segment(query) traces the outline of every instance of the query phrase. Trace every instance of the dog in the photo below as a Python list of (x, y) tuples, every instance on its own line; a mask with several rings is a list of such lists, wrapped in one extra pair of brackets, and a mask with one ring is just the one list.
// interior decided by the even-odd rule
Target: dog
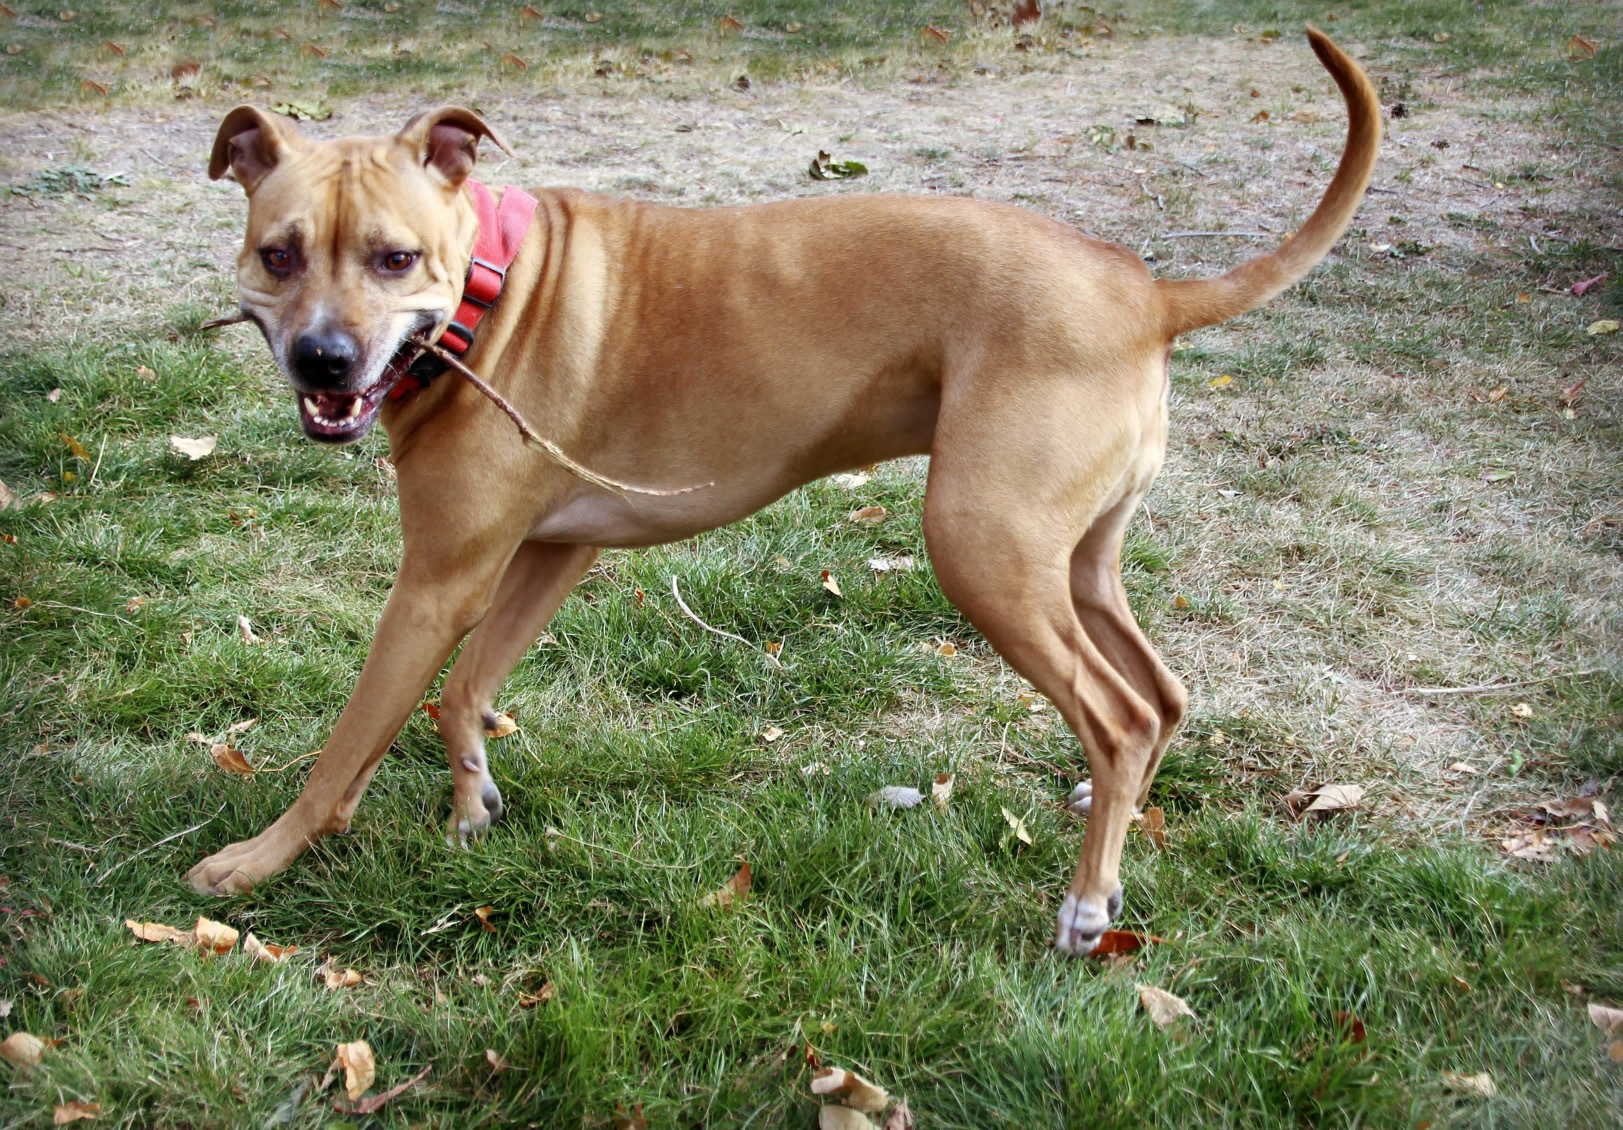
[[(308, 141), (283, 117), (240, 106), (221, 122), (208, 174), (234, 174), (249, 198), (247, 235), (236, 265), (242, 312), (257, 323), (298, 398), (304, 430), (320, 442), (349, 442), (382, 420), (398, 477), (403, 560), (355, 689), (295, 803), (262, 833), (202, 860), (188, 876), (198, 892), (236, 895), (289, 866), (312, 842), (346, 829), (379, 762), (458, 643), (467, 640), (444, 684), (439, 719), (454, 785), (451, 839), (477, 839), (503, 810), (482, 743), (499, 687), (604, 547), (641, 547), (684, 539), (744, 518), (795, 488), (828, 474), (909, 455), (930, 454), (923, 527), (941, 589), (1005, 660), (1053, 703), (1082, 743), (1091, 771), (1091, 809), (1080, 860), (1058, 913), (1056, 949), (1086, 955), (1122, 906), (1119, 865), (1127, 830), (1185, 713), (1189, 696), (1135, 624), (1118, 570), (1125, 528), (1162, 464), (1167, 440), (1170, 344), (1180, 334), (1242, 315), (1303, 277), (1329, 252), (1362, 201), (1382, 134), (1377, 94), (1358, 65), (1311, 26), (1310, 45), (1344, 94), (1350, 125), (1339, 167), (1312, 216), (1277, 249), (1210, 280), (1155, 280), (1138, 255), (1017, 207), (962, 198), (867, 195), (685, 210), (567, 190), (503, 193), (502, 226), (513, 202), (529, 200), (527, 226), (504, 227), (511, 263), (491, 265), (473, 250), (495, 236), (489, 201), (470, 178), (481, 139), (512, 151), (479, 115), (453, 106), (418, 115), (397, 135)], [(403, 397), (416, 334), (466, 347), (465, 363), (574, 459), (601, 475), (669, 487), (699, 482), (705, 489), (635, 494), (584, 479), (520, 442), (473, 386), (449, 374)], [(501, 275), (493, 305), (472, 298), (473, 281)]]

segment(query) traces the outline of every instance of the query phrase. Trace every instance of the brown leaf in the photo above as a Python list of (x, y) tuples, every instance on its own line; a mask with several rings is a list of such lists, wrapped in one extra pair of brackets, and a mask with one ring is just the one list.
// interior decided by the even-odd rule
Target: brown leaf
[(1366, 1041), (1367, 1033), (1363, 1021), (1355, 1014), (1349, 1011), (1337, 1010), (1334, 1014), (1337, 1029), (1342, 1035), (1344, 1042), (1352, 1044), (1361, 1044)]
[(132, 614), (148, 603), (147, 597), (139, 595), (128, 600), (125, 606), (127, 614)]
[(1497, 1092), (1496, 1087), (1489, 1073), (1485, 1072), (1473, 1075), (1466, 1075), (1454, 1072), (1442, 1072), (1441, 1081), (1444, 1088), (1469, 1097), (1486, 1099), (1494, 1097)]
[(475, 908), (474, 913), (486, 933), (494, 933), (498, 931), (490, 920), (495, 908), (489, 904)]
[(1253, 123), (1269, 121), (1270, 115), (1268, 110), (1262, 109), (1252, 116), (1250, 120)]
[(1592, 59), (1596, 57), (1598, 45), (1595, 41), (1576, 34), (1567, 41), (1567, 50), (1569, 59), (1576, 61)]
[(907, 1101), (903, 1099), (897, 1103), (884, 1123), (883, 1130), (915, 1130), (915, 1121)]
[(375, 1058), (372, 1050), (366, 1040), (359, 1040), (349, 1043), (339, 1044), (336, 1048), (334, 1064), (343, 1069), (345, 1076), (345, 1091), (351, 1102), (356, 1101), (372, 1084), (375, 1078)]
[(1608, 1054), (1612, 1062), (1616, 1063), (1623, 1064), (1623, 1040), (1618, 1040), (1613, 1042), (1609, 1045)]
[(263, 942), (250, 931), (243, 940), (243, 952), (257, 961), (273, 964), (285, 961), (299, 950), (300, 946), (294, 945), (284, 946)]
[(1097, 958), (1134, 952), (1151, 944), (1162, 944), (1166, 940), (1158, 936), (1142, 934), (1130, 931), (1118, 930), (1105, 930), (1100, 936), (1098, 944), (1089, 956)]
[(1135, 984), (1135, 988), (1139, 993), (1141, 1005), (1153, 1023), (1164, 1030), (1173, 1026), (1182, 1017), (1197, 1018), (1183, 999), (1158, 987)]
[(306, 55), (319, 58), (326, 58), (327, 52), (315, 44), (307, 42), (301, 46), (300, 52)]
[(742, 863), (739, 869), (728, 881), (715, 891), (704, 896), (699, 902), (700, 907), (728, 907), (736, 901), (741, 901), (748, 896), (752, 883), (752, 876), (750, 866), (747, 861)]
[(0, 511), (7, 509), (14, 505), (16, 496), (4, 482), (0, 480)]
[(1041, 17), (1042, 13), (1040, 0), (1016, 0), (1011, 11), (1010, 18), (1011, 26), (1015, 28), (1038, 22)]
[(16, 1065), (27, 1067), (37, 1066), (41, 1061), (49, 1045), (43, 1040), (27, 1032), (19, 1031), (13, 1033), (0, 1044), (0, 1057)]
[(501, 56), (499, 61), (500, 65), (508, 66), (521, 71), (527, 71), (529, 64), (518, 55), (512, 53), (508, 53)]
[(835, 575), (828, 570), (822, 570), (821, 574), (822, 586), (830, 593), (837, 597), (844, 597)]
[(101, 1104), (74, 1100), (64, 1104), (55, 1105), (53, 1109), (52, 1124), (58, 1126), (84, 1120), (93, 1120), (99, 1117), (101, 1110)]
[(485, 1058), (493, 1073), (499, 1074), (508, 1070), (511, 1065), (507, 1059), (493, 1049), (486, 1048), (484, 1054)]
[(931, 799), (937, 811), (945, 811), (948, 806), (955, 782), (955, 775), (951, 773), (941, 773), (936, 775), (935, 779), (931, 787)]
[(1623, 1009), (1591, 1002), (1587, 1007), (1588, 1015), (1591, 1022), (1607, 1036), (1623, 1031)]
[(210, 750), (211, 756), (216, 765), (229, 773), (236, 775), (250, 776), (255, 773), (254, 768), (248, 764), (243, 753), (226, 742), (212, 744)]
[(194, 943), (201, 952), (219, 955), (229, 952), (235, 945), (240, 933), (230, 926), (199, 916), (193, 929), (192, 936)]
[(720, 30), (724, 34), (732, 34), (742, 31), (744, 27), (743, 23), (730, 14), (726, 14), (719, 23)]
[(818, 1119), (818, 1130), (877, 1130), (876, 1124), (863, 1113), (848, 1107), (830, 1103), (819, 1108)]
[(436, 701), (425, 701), (420, 704), (418, 709), (428, 714), (431, 718), (437, 722), (440, 718), (440, 710)]
[(941, 30), (931, 25), (927, 25), (921, 32), (921, 40), (928, 42), (933, 41), (945, 45), (950, 39), (950, 32)]
[(872, 505), (852, 511), (848, 516), (848, 520), (854, 523), (870, 525), (880, 524), (890, 516), (890, 512), (882, 505)]
[(194, 944), (193, 933), (164, 924), (149, 922), (138, 922), (134, 920), (126, 920), (125, 925), (137, 939), (149, 942), (164, 942), (188, 945)]
[(330, 991), (335, 991), (342, 988), (350, 988), (358, 986), (364, 983), (364, 978), (360, 972), (352, 968), (334, 968), (329, 965), (323, 969), (322, 974), (325, 987)]
[(32, 599), (26, 596), (19, 595), (13, 599), (12, 604), (13, 608), (20, 611), (31, 607), (33, 603)]
[(1142, 819), (1142, 828), (1151, 839), (1158, 850), (1165, 850), (1166, 844), (1164, 825), (1164, 813), (1160, 807), (1151, 807), (1144, 811)]
[(76, 438), (65, 433), (58, 433), (61, 438), (75, 457), (88, 462), (91, 458), (88, 452)]
[(1581, 297), (1595, 286), (1609, 278), (1609, 272), (1603, 272), (1602, 274), (1574, 282), (1569, 290), (1574, 296)]
[(109, 88), (107, 84), (87, 78), (82, 80), (80, 84), (80, 90), (89, 93), (93, 93), (106, 98), (109, 94)]
[(810, 1086), (813, 1094), (837, 1097), (852, 1109), (864, 1112), (876, 1112), (884, 1109), (889, 1103), (888, 1093), (882, 1088), (868, 1081), (854, 1072), (838, 1067), (824, 1067), (814, 1072)]
[(550, 980), (545, 982), (534, 994), (521, 993), (517, 1002), (520, 1007), (525, 1008), (546, 1003), (556, 998), (557, 992), (555, 984)]
[(237, 618), (237, 628), (244, 642), (250, 645), (257, 645), (266, 642), (254, 632), (250, 619), (245, 615), (240, 614)]
[(778, 727), (769, 725), (760, 732), (760, 738), (765, 742), (769, 744), (773, 743), (785, 735), (785, 731)]
[(521, 20), (526, 20), (539, 21), (543, 19), (543, 14), (532, 5), (526, 4), (519, 10), (519, 16)]
[(486, 727), (484, 733), (486, 737), (494, 739), (505, 738), (518, 732), (519, 728), (515, 720), (511, 714), (499, 713), (495, 715), (495, 725)]
[(216, 437), (208, 436), (193, 438), (171, 435), (168, 443), (175, 451), (186, 456), (188, 460), (195, 461), (205, 458), (215, 450), (218, 442)]
[(200, 63), (193, 61), (180, 62), (171, 67), (170, 74), (172, 80), (179, 81), (196, 76), (200, 71)]
[(1564, 407), (1570, 408), (1574, 405), (1587, 381), (1587, 377), (1570, 386), (1563, 387), (1560, 392), (1560, 400)]
[(1555, 843), (1547, 838), (1543, 830), (1535, 829), (1530, 832), (1501, 840), (1501, 847), (1510, 857), (1527, 860), (1535, 860), (1547, 858), (1555, 849)]
[(127, 49), (125, 45), (109, 40), (102, 44), (103, 49), (122, 58), (126, 55)]

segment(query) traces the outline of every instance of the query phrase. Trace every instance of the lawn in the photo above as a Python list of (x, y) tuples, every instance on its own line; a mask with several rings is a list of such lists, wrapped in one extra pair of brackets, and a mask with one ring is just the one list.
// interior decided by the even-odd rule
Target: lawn
[[(1623, 1120), (1623, 1049), (1589, 1021), (1587, 1005), (1623, 1006), (1623, 850), (1608, 842), (1623, 769), (1623, 335), (1603, 331), (1623, 315), (1623, 69), (1617, 4), (1154, 2), (1123, 13), (1059, 6), (1023, 41), (957, 3), (682, 2), (504, 3), (96, 4), (63, 20), (61, 6), (10, 1), (0, 21), (0, 497), (0, 773), (0, 1029), (59, 1041), (35, 1068), (0, 1066), (0, 1128), (50, 1125), (53, 1105), (100, 1103), (98, 1124), (151, 1127), (815, 1126), (811, 1061), (855, 1069), (907, 1101), (919, 1127), (1609, 1126)], [(519, 731), (490, 745), (508, 814), (473, 851), (446, 846), (449, 779), (430, 715), (415, 715), (375, 779), (354, 826), (246, 897), (206, 900), (182, 880), (201, 856), (257, 831), (290, 803), (356, 677), (400, 553), (386, 437), (338, 451), (309, 444), (258, 336), (198, 327), (231, 308), (242, 193), (201, 171), (216, 122), (237, 101), (295, 100), (336, 114), (310, 134), (393, 128), (425, 103), (478, 104), (520, 149), (491, 180), (583, 187), (696, 206), (856, 190), (952, 192), (1013, 201), (1126, 243), (1166, 274), (1218, 272), (1302, 220), (1340, 150), (1341, 110), (1297, 31), (1310, 17), (1364, 60), (1392, 117), (1374, 191), (1334, 256), (1266, 309), (1182, 340), (1173, 360), (1173, 449), (1129, 541), (1123, 570), (1139, 621), (1192, 691), (1191, 713), (1152, 793), (1166, 837), (1128, 836), (1122, 927), (1164, 940), (1110, 960), (1060, 960), (1048, 941), (1084, 828), (1061, 804), (1086, 763), (1070, 733), (939, 594), (922, 539), (923, 460), (809, 485), (740, 525), (658, 550), (606, 553), (502, 693)], [(201, 914), (299, 951), (280, 964), (135, 941), (125, 920), (189, 926)], [(340, 1086), (317, 1089), (340, 1042), (374, 1049), (377, 1094), (428, 1073), (370, 1116), (335, 1112)], [(896, 812), (872, 802), (886, 785), (927, 789), (937, 773), (956, 774), (950, 802)], [(1364, 789), (1356, 809), (1303, 817), (1287, 794), (1336, 782)], [(814, 184), (804, 166), (819, 146), (870, 166), (865, 182)], [(1177, 993), (1196, 1015), (1163, 1032), (1141, 1009), (1137, 984)], [(223, 772), (205, 743), (250, 720), (232, 739), (258, 773)], [(701, 904), (747, 861), (750, 895), (726, 909)], [(671, 598), (673, 577), (695, 614), (782, 657), (706, 633)], [(169, 437), (215, 437), (213, 454), (188, 460)], [(349, 968), (363, 983), (329, 990), (322, 972)], [(1490, 1077), (1487, 1097), (1449, 1075)]]

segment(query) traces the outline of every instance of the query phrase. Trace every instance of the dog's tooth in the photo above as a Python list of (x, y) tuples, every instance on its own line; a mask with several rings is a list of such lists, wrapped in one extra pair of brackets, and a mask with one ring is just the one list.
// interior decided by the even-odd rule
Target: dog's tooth
[(318, 415), (318, 408), (317, 403), (313, 397), (309, 396), (305, 396), (302, 401), (303, 405), (307, 412), (313, 416)]
[(348, 413), (348, 418), (352, 419), (360, 415), (363, 407), (363, 398), (357, 396), (351, 403)]

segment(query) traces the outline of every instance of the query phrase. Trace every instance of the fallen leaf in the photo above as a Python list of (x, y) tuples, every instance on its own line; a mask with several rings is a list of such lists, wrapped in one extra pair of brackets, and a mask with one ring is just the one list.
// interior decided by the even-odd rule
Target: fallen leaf
[(480, 923), (484, 931), (488, 933), (497, 933), (497, 929), (490, 920), (495, 908), (491, 905), (484, 905), (475, 909), (474, 914)]
[(1265, 122), (1270, 120), (1269, 110), (1261, 109), (1249, 119), (1252, 123)]
[(931, 799), (937, 811), (945, 811), (948, 806), (955, 782), (955, 775), (951, 773), (939, 773), (936, 777), (931, 787)]
[(877, 557), (870, 559), (866, 562), (867, 567), (876, 573), (882, 574), (893, 571), (900, 572), (912, 572), (915, 567), (915, 560), (910, 554), (893, 558)]
[(55, 1105), (53, 1109), (52, 1124), (58, 1126), (82, 1120), (93, 1120), (99, 1117), (102, 1104), (75, 1100), (64, 1104)]
[(834, 161), (828, 152), (819, 150), (809, 165), (809, 174), (813, 180), (831, 180), (848, 179), (865, 175), (870, 171), (865, 165), (856, 161)]
[(210, 754), (216, 765), (229, 773), (251, 777), (255, 772), (254, 768), (248, 764), (243, 753), (228, 743), (211, 743)]
[(1452, 979), (1461, 992), (1473, 992), (1472, 986), (1467, 980), (1457, 975), (1452, 975)]
[(487, 1048), (484, 1053), (485, 1059), (495, 1074), (499, 1074), (508, 1070), (511, 1066), (509, 1061), (504, 1056), (492, 1049)]
[(1514, 858), (1529, 860), (1543, 859), (1553, 853), (1555, 845), (1540, 828), (1535, 830), (1502, 840), (1500, 845), (1506, 854)]
[(836, 474), (831, 477), (831, 481), (846, 490), (855, 490), (868, 482), (871, 477), (868, 472), (860, 471), (856, 472)]
[(250, 619), (245, 615), (240, 614), (237, 618), (237, 628), (245, 643), (252, 645), (262, 645), (265, 641), (254, 632)]
[(1591, 1002), (1587, 1007), (1588, 1015), (1591, 1022), (1607, 1036), (1613, 1035), (1623, 1029), (1623, 1009)]
[(494, 739), (504, 738), (518, 732), (519, 728), (515, 720), (510, 714), (504, 713), (495, 714), (495, 725), (485, 727), (484, 732), (486, 737)]
[(1448, 767), (1448, 771), (1473, 775), (1479, 774), (1481, 772), (1477, 767), (1465, 762), (1457, 762), (1452, 764)]
[(7, 1018), (10, 1014), (14, 1003), (9, 999), (0, 999), (0, 1019)]
[(1010, 26), (1016, 28), (1039, 21), (1042, 14), (1040, 0), (1015, 0), (1010, 15)]
[(334, 1063), (343, 1069), (345, 1074), (345, 1091), (351, 1102), (356, 1101), (373, 1083), (375, 1076), (375, 1059), (372, 1049), (364, 1039), (337, 1045)]
[(797, 21), (791, 21), (785, 25), (785, 31), (790, 34), (794, 34), (804, 29), (804, 23)]
[(1573, 407), (1587, 382), (1587, 377), (1570, 386), (1563, 387), (1560, 392), (1560, 399), (1563, 406), (1569, 409)]
[(192, 461), (203, 459), (212, 453), (217, 445), (217, 438), (212, 436), (193, 438), (171, 435), (168, 442), (172, 448)]
[(822, 570), (821, 575), (822, 583), (822, 587), (835, 596), (844, 598), (836, 577), (828, 570)]
[(326, 58), (327, 52), (316, 44), (307, 42), (300, 47), (300, 53), (317, 58)]
[(1516, 471), (1509, 469), (1490, 469), (1482, 473), (1481, 477), (1484, 482), (1493, 483), (1509, 482), (1515, 479)]
[(1151, 839), (1158, 850), (1165, 850), (1166, 844), (1164, 828), (1164, 813), (1160, 807), (1151, 807), (1144, 811), (1142, 821), (1143, 830)]
[(784, 735), (785, 731), (775, 726), (767, 726), (759, 735), (762, 740), (769, 744), (775, 742)]
[(882, 1088), (868, 1081), (856, 1073), (839, 1067), (825, 1067), (813, 1073), (810, 1086), (813, 1094), (839, 1097), (849, 1108), (864, 1112), (878, 1112), (890, 1103), (888, 1093)]
[(1006, 807), (1001, 807), (1000, 811), (1010, 828), (1014, 837), (1029, 846), (1033, 844), (1033, 840), (1024, 819), (1017, 816)]
[(1595, 286), (1609, 278), (1609, 273), (1604, 272), (1599, 275), (1575, 282), (1571, 286), (1570, 291), (1574, 296), (1581, 297)]
[(547, 1003), (555, 998), (557, 992), (555, 984), (550, 980), (545, 982), (534, 994), (520, 994), (517, 1002), (520, 1007), (525, 1008)]
[(1136, 984), (1135, 988), (1139, 994), (1141, 1005), (1153, 1023), (1164, 1030), (1170, 1028), (1182, 1017), (1196, 1019), (1195, 1015), (1183, 999), (1158, 987)]
[(13, 608), (20, 611), (31, 607), (33, 603), (32, 599), (26, 596), (19, 595), (13, 599), (12, 604)]
[(430, 718), (437, 722), (440, 718), (440, 710), (436, 701), (425, 701), (420, 704), (418, 709), (428, 714)]
[(360, 1100), (352, 1109), (346, 1110), (338, 1103), (334, 1101), (333, 1108), (341, 1113), (368, 1115), (375, 1113), (401, 1094), (418, 1083), (430, 1073), (431, 1067), (426, 1066), (412, 1077), (382, 1093)]
[(0, 511), (7, 509), (14, 505), (15, 501), (15, 495), (3, 481), (0, 481)]
[(876, 806), (887, 807), (895, 809), (909, 809), (917, 806), (923, 800), (923, 794), (917, 789), (904, 786), (886, 786), (878, 790), (870, 799), (870, 803)]
[(1445, 32), (1436, 32), (1432, 37), (1435, 42), (1440, 44), (1448, 42), (1452, 37), (1451, 33)]
[(273, 964), (285, 961), (299, 950), (300, 946), (294, 945), (285, 946), (262, 942), (250, 931), (243, 940), (243, 952), (257, 961)]
[(1611, 1043), (1608, 1050), (1609, 1057), (1613, 1063), (1623, 1064), (1623, 1040), (1619, 1040)]
[(109, 95), (110, 87), (106, 84), (89, 78), (81, 80), (80, 87), (81, 90), (89, 93), (94, 93), (104, 98)]
[(1179, 595), (1174, 597), (1173, 604), (1174, 608), (1184, 610), (1191, 607), (1191, 603), (1185, 596)]
[(1124, 930), (1106, 930), (1101, 933), (1097, 944), (1089, 956), (1098, 958), (1135, 952), (1147, 945), (1164, 943), (1164, 939), (1154, 935), (1146, 935)]
[(516, 54), (510, 53), (503, 54), (499, 61), (499, 65), (508, 66), (521, 71), (527, 71), (529, 64), (522, 58)]
[(818, 1119), (818, 1130), (877, 1130), (876, 1124), (863, 1113), (842, 1105), (830, 1103), (819, 1108)]
[(870, 525), (875, 525), (881, 523), (891, 515), (883, 505), (871, 505), (854, 511), (849, 514), (848, 520), (854, 523)]
[(1228, 374), (1224, 374), (1207, 382), (1207, 387), (1215, 389), (1225, 387), (1231, 384), (1233, 379), (1232, 375)]
[(139, 609), (147, 604), (149, 600), (144, 596), (136, 596), (127, 601), (125, 607), (126, 613), (133, 614)]
[(230, 926), (199, 916), (191, 934), (194, 943), (201, 952), (219, 955), (229, 952), (235, 945), (240, 933)]
[(16, 1065), (30, 1067), (38, 1065), (49, 1045), (38, 1037), (26, 1032), (19, 1031), (12, 1034), (0, 1043), (0, 1057)]
[(1496, 1088), (1490, 1074), (1486, 1072), (1473, 1075), (1466, 1075), (1454, 1072), (1442, 1072), (1441, 1081), (1444, 1088), (1470, 1097), (1486, 1099), (1494, 1097), (1496, 1093)]
[(125, 925), (137, 939), (149, 942), (165, 942), (191, 945), (193, 941), (193, 936), (190, 931), (181, 930), (165, 924), (149, 922), (138, 922), (134, 920), (126, 920)]
[(328, 991), (335, 991), (342, 988), (351, 988), (364, 984), (364, 979), (360, 971), (347, 967), (339, 969), (328, 966), (322, 971), (323, 981)]
[(720, 30), (725, 34), (736, 33), (743, 30), (744, 24), (729, 13), (721, 19), (719, 24)]
[(884, 1123), (883, 1130), (915, 1130), (915, 1121), (907, 1101), (903, 1099), (897, 1103)]
[(1361, 1044), (1366, 1041), (1367, 1035), (1364, 1023), (1356, 1014), (1349, 1011), (1337, 1010), (1334, 1014), (1337, 1029), (1342, 1035), (1344, 1043)]
[(921, 32), (921, 40), (927, 43), (932, 41), (945, 45), (950, 39), (950, 32), (944, 31), (931, 25), (926, 25)]
[(527, 4), (520, 10), (519, 15), (521, 19), (526, 20), (539, 21), (543, 19), (543, 14), (536, 8), (533, 5)]
[(1523, 702), (1519, 702), (1512, 705), (1509, 709), (1510, 713), (1515, 716), (1521, 718), (1529, 718), (1533, 716), (1534, 710), (1530, 703)]
[(1594, 322), (1587, 327), (1586, 334), (1593, 336), (1612, 334), (1618, 331), (1620, 324), (1617, 319), (1602, 319)]
[(744, 861), (737, 872), (719, 888), (701, 898), (699, 905), (706, 908), (715, 907), (726, 907), (747, 897), (751, 889), (752, 877), (750, 865)]
[(1598, 43), (1583, 36), (1574, 34), (1567, 42), (1567, 50), (1569, 59), (1577, 61), (1596, 58)]
[(617, 1105), (614, 1117), (615, 1130), (647, 1130), (647, 1122), (643, 1115), (643, 1108), (640, 1102), (633, 1111), (627, 1111), (623, 1104)]

